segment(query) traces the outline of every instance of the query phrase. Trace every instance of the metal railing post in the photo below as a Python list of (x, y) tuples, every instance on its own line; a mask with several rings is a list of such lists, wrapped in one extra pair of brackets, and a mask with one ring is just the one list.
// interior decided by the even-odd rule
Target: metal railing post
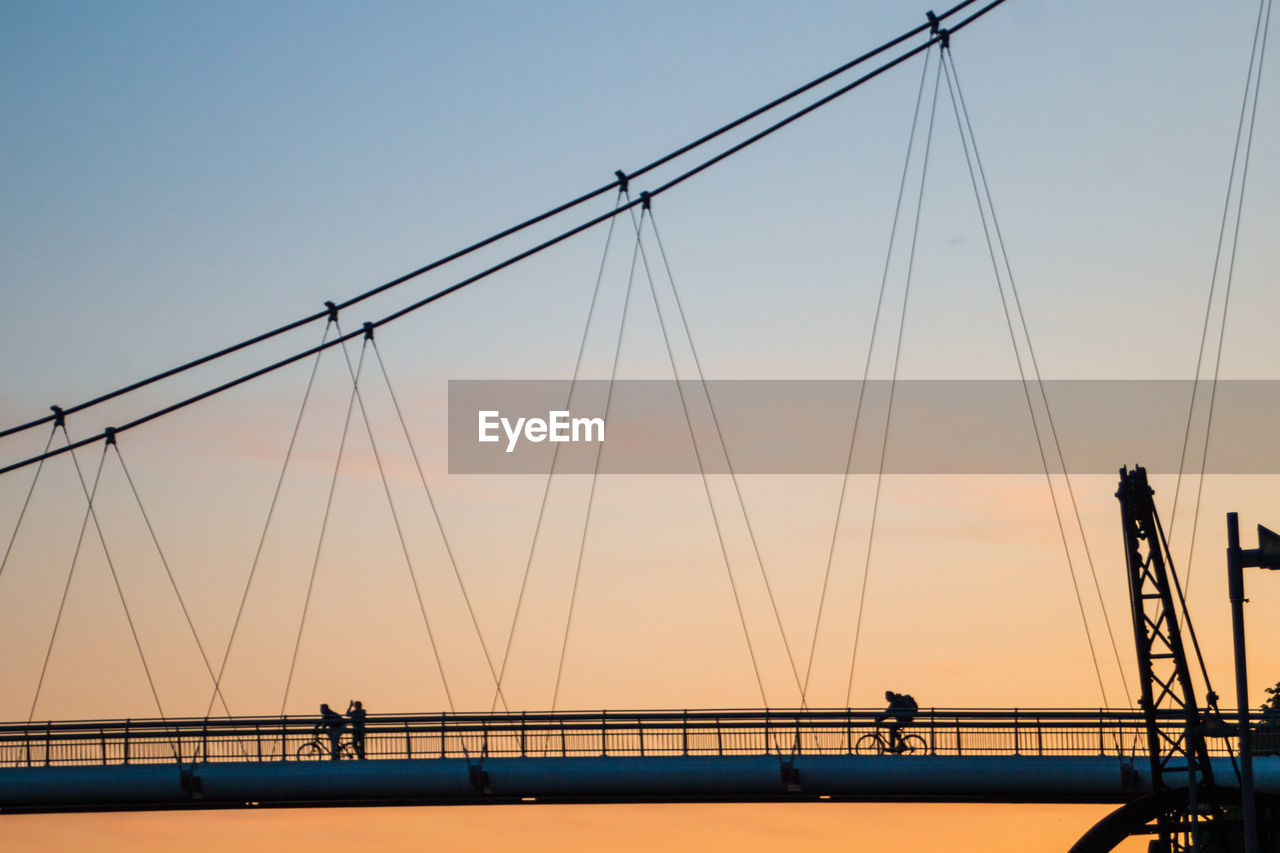
[(1013, 714), (1014, 753), (1015, 756), (1020, 755), (1020, 734), (1018, 710), (1015, 706)]
[(129, 724), (130, 722), (127, 718), (124, 723), (123, 752), (123, 763), (127, 765), (129, 763), (130, 755)]
[(689, 735), (688, 724), (688, 710), (687, 708), (683, 710), (682, 727), (682, 755), (686, 756), (689, 754), (688, 749), (688, 739)]
[(607, 755), (607, 711), (602, 710), (602, 748), (601, 755), (603, 756)]

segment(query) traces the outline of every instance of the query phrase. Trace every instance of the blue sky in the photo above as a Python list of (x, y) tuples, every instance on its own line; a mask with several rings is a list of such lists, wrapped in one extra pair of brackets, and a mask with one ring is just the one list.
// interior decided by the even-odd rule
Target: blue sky
[[(768, 4), (379, 4), (361, 9), (341, 4), (9, 4), (0, 9), (2, 268), (5, 303), (0, 332), (10, 369), (0, 375), (0, 411), (6, 424), (40, 414), (50, 402), (68, 404), (359, 292), (635, 167), (917, 23), (918, 12), (896, 3)], [(1042, 370), (1053, 378), (1189, 378), (1195, 358), (1256, 6), (1172, 3), (1155, 17), (1133, 7), (1013, 0), (956, 37), (953, 48)], [(719, 378), (859, 377), (921, 65), (913, 62), (659, 199), (654, 207), (706, 373)], [(605, 235), (601, 228), (378, 333), (413, 423), (438, 438), (447, 378), (565, 377), (571, 371)], [(945, 91), (940, 101), (900, 375), (916, 378), (988, 378), (1017, 376)], [(274, 465), (306, 375), (302, 366), (137, 433), (157, 473), (183, 452), (200, 473), (152, 486), (178, 513), (189, 481), (223, 495), (236, 465)], [(1276, 362), (1274, 270), (1279, 128), (1273, 62), (1264, 83), (1223, 373), (1272, 379)], [(72, 434), (87, 434), (316, 340), (313, 329), (71, 421)], [(584, 372), (606, 376), (630, 248), (624, 227), (610, 258)], [(457, 524), (484, 540), (482, 517), (503, 506), (527, 522), (526, 488), (454, 482)], [(668, 370), (652, 308), (640, 303), (629, 320), (620, 376), (663, 378)], [(354, 309), (342, 321), (349, 330), (503, 256), (504, 246)], [(888, 375), (904, 263), (897, 257), (873, 375)], [(213, 513), (252, 531), (258, 504), (236, 498)], [(340, 413), (343, 372), (331, 361), (317, 393)], [(15, 455), (44, 443), (36, 430), (5, 445)], [(27, 480), (11, 480), (3, 495), (16, 509)], [(1105, 531), (1112, 510), (1105, 492), (1096, 508)], [(185, 545), (197, 553), (211, 532), (195, 531)], [(636, 183), (637, 191), (675, 174), (671, 169)]]

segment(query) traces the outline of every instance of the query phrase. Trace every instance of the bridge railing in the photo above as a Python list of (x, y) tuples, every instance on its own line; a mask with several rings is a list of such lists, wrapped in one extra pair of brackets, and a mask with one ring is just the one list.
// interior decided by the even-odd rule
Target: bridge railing
[[(367, 759), (625, 756), (828, 755), (877, 754), (875, 735), (887, 736), (876, 718), (884, 712), (866, 709), (625, 711), (496, 714), (370, 715), (366, 722), (362, 752)], [(330, 741), (317, 716), (289, 717), (84, 721), (0, 724), (0, 767), (310, 760), (329, 758)], [(920, 738), (912, 755), (1142, 756), (1147, 748), (1143, 714), (1129, 711), (1040, 709), (921, 709), (902, 732)], [(350, 726), (342, 733), (343, 757), (356, 757)], [(1227, 739), (1210, 738), (1210, 753), (1226, 755), (1231, 745)], [(1163, 724), (1171, 733), (1181, 729), (1181, 720), (1171, 715)]]

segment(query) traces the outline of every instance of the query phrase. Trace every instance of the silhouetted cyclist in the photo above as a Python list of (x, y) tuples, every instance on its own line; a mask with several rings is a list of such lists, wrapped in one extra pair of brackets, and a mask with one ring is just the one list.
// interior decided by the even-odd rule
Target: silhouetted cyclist
[(326, 730), (330, 743), (330, 760), (340, 760), (341, 736), (346, 726), (343, 716), (332, 710), (325, 702), (320, 707), (322, 720), (320, 726)]
[(365, 759), (365, 723), (366, 713), (360, 701), (351, 699), (347, 711), (347, 716), (350, 722), (352, 734), (352, 746), (358, 759)]
[(889, 752), (900, 753), (905, 749), (901, 734), (901, 729), (912, 722), (918, 709), (917, 701), (908, 694), (898, 694), (891, 691), (885, 691), (885, 698), (889, 704), (884, 713), (876, 717), (875, 721), (878, 725), (889, 717), (895, 721), (885, 726), (889, 734)]

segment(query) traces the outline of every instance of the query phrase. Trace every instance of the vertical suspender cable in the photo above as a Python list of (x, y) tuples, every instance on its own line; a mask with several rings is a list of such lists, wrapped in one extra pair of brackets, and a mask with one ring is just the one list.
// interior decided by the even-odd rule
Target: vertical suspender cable
[[(581, 577), (586, 544), (603, 450), (603, 442), (596, 445), (592, 474), (567, 613), (551, 703), (551, 711), (556, 709), (561, 684), (569, 637), (574, 614), (577, 594)], [(640, 247), (640, 238), (638, 234), (630, 266), (617, 339), (608, 383), (604, 413), (604, 420), (607, 424), (612, 401), (635, 275)]]
[[(1008, 303), (1005, 294), (995, 247), (998, 245), (1028, 351), (1033, 373), (1046, 414), (1046, 418), (1080, 534), (1127, 700), (1132, 707), (1132, 700), (1087, 540), (1049, 403), (1034, 351), (986, 178), (956, 72), (952, 52), (948, 49), (943, 51), (944, 68), (969, 172), (999, 293), (1044, 474), (1092, 660), (1104, 704), (1109, 704), (1100, 665), (1086, 614), (1056, 493), (1053, 486), (1046, 454)], [(983, 204), (984, 196), (991, 215), (990, 229)], [(993, 244), (991, 231), (996, 234)]]
[[(1193, 552), (1198, 526), (1198, 520), (1204, 482), (1217, 386), (1219, 378), (1231, 289), (1238, 246), (1240, 226), (1260, 90), (1271, 8), (1271, 0), (1264, 0), (1266, 13), (1260, 25), (1261, 38), (1255, 33), (1258, 62), (1257, 75), (1247, 132), (1230, 256), (1224, 290), (1222, 314), (1218, 337), (1218, 343), (1213, 374), (1197, 490), (1187, 562), (1187, 584), (1189, 588)], [(1238, 136), (1236, 147), (1238, 151), (1240, 143)]]
[[(345, 345), (342, 350), (347, 367), (352, 379), (356, 403), (359, 408), (382, 484), (411, 583), (428, 638), (436, 665), (443, 683), (445, 681), (444, 668), (440, 655), (439, 646), (434, 636), (408, 546), (406, 542), (383, 465), (377, 447), (368, 413), (358, 386), (358, 372), (352, 365)], [(366, 328), (367, 335), (362, 346), (361, 358), (362, 362), (365, 350), (373, 341), (371, 326)]]
[[(42, 459), (36, 469), (16, 521), (13, 532), (6, 547), (3, 558), (0, 558), (0, 577), (2, 577), (27, 510), (43, 467), (44, 459)], [(47, 453), (52, 444), (53, 439), (58, 427), (55, 425), (51, 430), (43, 452)]]
[(107, 453), (104, 445), (93, 481), (93, 486), (88, 492), (88, 501), (78, 537), (51, 633), (29, 712), (27, 722), (31, 722), (46, 675), (51, 655), (62, 619), (70, 588), (89, 523), (93, 500), (95, 499)]
[[(104, 445), (103, 454), (95, 479), (95, 489), (91, 491), (84, 478), (75, 454), (71, 452), (71, 458), (87, 502), (89, 517), (92, 521), (96, 532), (127, 623), (160, 718), (163, 723), (165, 716), (160, 698), (149, 666), (144, 653), (136, 627), (106, 543), (104, 534), (96, 514), (93, 499), (108, 449), (116, 441), (110, 432), (108, 440)], [(171, 741), (176, 756), (178, 752), (175, 742)], [(66, 428), (64, 423), (63, 428), (65, 434)], [(70, 442), (69, 436), (65, 437)]]
[[(753, 527), (714, 404), (671, 269), (668, 256), (662, 243), (654, 218), (651, 213), (650, 224), (653, 231), (684, 335), (688, 343), (701, 390), (706, 401), (719, 446), (724, 457), (734, 491), (775, 620), (802, 707), (806, 707), (804, 692), (795, 658), (791, 648)], [(676, 384), (693, 439), (692, 426), (673, 352), (646, 255), (642, 245), (641, 252)]]
[[(757, 683), (764, 706), (769, 707), (766, 691), (750, 634), (736, 581), (733, 574), (724, 535), (712, 497), (705, 467), (693, 428), (685, 394), (679, 378), (670, 341), (646, 258), (645, 269), (663, 337), (671, 363), (674, 381), (680, 399), (692, 446), (721, 552), (723, 561)], [(641, 221), (635, 224), (638, 244), (640, 244), (643, 213)], [(658, 243), (665, 261), (665, 253), (661, 249), (660, 238)], [(641, 257), (645, 257), (641, 246)], [(729, 459), (726, 452), (726, 464)], [(786, 643), (785, 633), (782, 638)], [(658, 232), (654, 229), (656, 239)], [(651, 215), (650, 220), (652, 226), (653, 220)], [(792, 666), (794, 673), (794, 660)]]
[[(452, 548), (446, 533), (432, 494), (426, 479), (424, 470), (396, 395), (375, 339), (370, 341), (371, 346), (408, 446), (421, 482), (434, 520), (455, 578), (457, 582), (492, 678), (496, 688), (498, 684), (498, 674), (491, 655), (479, 625), (477, 617)], [(497, 699), (509, 710), (505, 697), (499, 690)]]
[[(729, 475), (753, 552), (775, 619), (800, 700), (801, 707), (805, 707), (804, 691), (796, 661), (789, 642), (756, 536), (724, 436), (709, 388), (678, 292), (666, 253), (657, 237), (656, 223), (651, 213), (650, 224), (654, 231), (683, 332), (688, 343), (702, 393), (707, 402), (708, 409), (721, 451), (724, 456)], [(650, 288), (663, 332), (677, 388), (681, 388), (672, 348), (668, 338), (647, 258), (641, 246), (641, 252)], [(690, 417), (686, 408), (685, 417)]]
[[(363, 343), (344, 420), (344, 424), (316, 547), (294, 647), (282, 699), (280, 713), (284, 714), (296, 666), (300, 645), (308, 614), (328, 522), (331, 511), (342, 459), (357, 397), (359, 379), (367, 345)], [(444, 687), (451, 711), (454, 708), (446, 681)]]
[(802, 689), (802, 698), (806, 698), (810, 681), (833, 562), (835, 547), (846, 498), (857, 434), (867, 386), (897, 232), (925, 89), (930, 54), (926, 52), (918, 88), (917, 99), (910, 130), (903, 169), (895, 205), (884, 266), (872, 321), (865, 363), (856, 406), (828, 553)]
[(229, 718), (231, 714), (228, 704), (219, 687), (216, 676), (188, 609), (179, 589), (168, 562), (159, 543), (157, 535), (143, 505), (138, 491), (116, 442), (110, 446), (115, 448), (118, 460), (165, 572), (196, 645), (206, 670), (214, 686), (215, 694)]
[[(541, 529), (543, 522), (561, 445), (557, 442), (553, 449), (552, 460), (544, 486), (522, 577), (495, 684), (495, 691), (491, 704), (491, 711), (495, 709), (502, 692), (502, 685), (505, 675)], [(564, 409), (568, 409), (579, 378), (588, 336), (595, 313), (606, 264), (616, 224), (616, 215), (609, 218), (609, 225), (576, 359)], [(620, 190), (614, 204), (614, 215), (618, 211), (624, 200), (624, 192)]]
[(861, 633), (876, 526), (898, 371), (899, 367), (920, 223), (941, 77), (942, 65), (940, 61), (936, 72), (925, 144), (922, 161), (920, 190), (918, 195), (908, 260), (901, 312), (890, 383), (890, 388), (871, 515), (856, 621), (855, 633), (845, 699), (847, 705), (851, 702), (852, 690)]
[[(315, 380), (323, 350), (316, 353), (308, 380), (268, 509), (261, 533), (240, 600), (237, 611), (215, 679), (213, 692), (206, 707), (205, 716), (210, 714), (222, 683), (231, 651), (242, 619), (247, 600), (262, 554), (265, 542), (288, 468)], [(335, 316), (332, 312), (322, 335), (321, 345), (327, 340), (330, 327), (335, 323)]]

